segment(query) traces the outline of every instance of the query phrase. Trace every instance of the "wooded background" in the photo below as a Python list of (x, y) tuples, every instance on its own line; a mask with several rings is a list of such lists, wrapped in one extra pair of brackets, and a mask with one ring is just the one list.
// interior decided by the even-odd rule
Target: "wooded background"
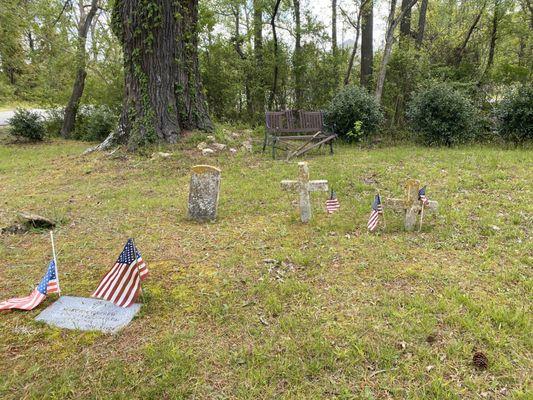
[[(220, 121), (255, 123), (262, 122), (265, 110), (290, 108), (323, 109), (343, 85), (363, 85), (382, 103), (387, 120), (386, 127), (402, 127), (405, 122), (405, 106), (413, 92), (438, 82), (450, 82), (483, 107), (488, 107), (510, 84), (531, 81), (532, 54), (533, 6), (531, 0), (391, 0), (331, 0), (330, 15), (318, 17), (314, 1), (296, 0), (208, 0), (204, 1), (181, 1), (197, 13), (197, 17), (183, 22), (190, 25), (189, 34), (196, 38), (190, 46), (197, 45), (202, 87), (198, 90), (207, 101), (211, 118)], [(124, 95), (124, 73), (121, 41), (113, 31), (112, 15), (122, 1), (94, 0), (90, 2), (55, 0), (0, 0), (0, 103), (25, 102), (42, 105), (76, 108), (78, 103), (106, 105), (119, 112)], [(172, 1), (139, 0), (136, 7), (143, 11), (144, 37), (149, 39), (159, 11)], [(373, 30), (377, 6), (387, 9), (385, 39), (377, 44)], [(73, 122), (65, 118), (62, 131), (71, 131)]]

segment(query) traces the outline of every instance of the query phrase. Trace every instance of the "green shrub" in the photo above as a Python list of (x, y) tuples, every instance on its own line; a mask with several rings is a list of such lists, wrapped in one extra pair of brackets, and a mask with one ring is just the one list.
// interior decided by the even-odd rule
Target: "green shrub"
[(47, 135), (51, 137), (56, 137), (60, 135), (64, 117), (64, 108), (58, 108), (54, 109), (50, 109), (46, 111), (46, 115), (44, 120), (44, 124)]
[(18, 108), (12, 118), (8, 120), (8, 124), (11, 126), (9, 133), (14, 136), (20, 138), (25, 138), (32, 141), (42, 141), (45, 137), (45, 129), (43, 121), (39, 113), (24, 109)]
[(439, 84), (416, 94), (408, 104), (407, 116), (412, 127), (426, 145), (435, 146), (443, 145), (450, 146), (466, 142), (476, 137), (478, 129), (479, 116), (477, 111), (467, 97), (445, 84)]
[(78, 111), (73, 137), (74, 139), (90, 141), (103, 141), (115, 127), (118, 117), (106, 106), (82, 106)]
[(339, 136), (351, 141), (359, 141), (372, 135), (377, 130), (383, 119), (383, 114), (381, 109), (375, 98), (362, 88), (355, 86), (347, 86), (340, 91), (333, 99), (329, 107), (325, 113), (325, 124), (333, 129)]
[(533, 85), (524, 85), (516, 88), (508, 93), (496, 108), (496, 115), (498, 122), (498, 132), (503, 139), (517, 143), (522, 143), (533, 139)]

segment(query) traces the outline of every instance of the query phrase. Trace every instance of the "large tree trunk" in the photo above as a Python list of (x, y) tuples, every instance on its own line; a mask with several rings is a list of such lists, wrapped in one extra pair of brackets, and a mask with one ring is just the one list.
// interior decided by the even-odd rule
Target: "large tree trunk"
[(302, 57), (301, 40), (301, 23), (300, 0), (293, 0), (294, 9), (295, 25), (295, 48), (293, 58), (293, 64), (295, 91), (295, 109), (301, 109), (303, 105), (303, 81), (302, 77), (303, 73)]
[(420, 5), (418, 23), (418, 27), (416, 37), (416, 49), (420, 49), (423, 42), (426, 24), (426, 19), (428, 4), (428, 0), (422, 0)]
[(373, 71), (373, 0), (370, 0), (362, 9), (361, 39), (361, 73), (360, 80), (363, 87), (368, 87), (372, 77)]
[(79, 11), (80, 13), (78, 25), (77, 50), (76, 57), (76, 77), (73, 85), (73, 89), (69, 100), (65, 109), (63, 122), (61, 130), (61, 136), (68, 137), (74, 128), (76, 118), (80, 100), (83, 94), (86, 76), (86, 41), (89, 28), (98, 8), (98, 0), (92, 0), (89, 11), (86, 15), (83, 0), (79, 0)]
[(198, 0), (159, 0), (151, 2), (152, 7), (146, 7), (143, 0), (117, 0), (114, 5), (112, 22), (114, 30), (122, 45), (124, 53), (125, 91), (123, 108), (118, 128), (102, 145), (113, 143), (125, 143), (131, 149), (157, 141), (175, 143), (183, 130), (212, 130), (212, 123), (209, 117), (201, 86), (198, 62), (197, 39)]

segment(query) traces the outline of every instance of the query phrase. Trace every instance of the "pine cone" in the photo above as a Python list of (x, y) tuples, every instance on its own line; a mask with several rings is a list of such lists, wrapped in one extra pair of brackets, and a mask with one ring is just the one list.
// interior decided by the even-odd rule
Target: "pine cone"
[(481, 370), (483, 370), (487, 369), (488, 365), (488, 359), (486, 355), (482, 352), (480, 351), (476, 351), (473, 356), (473, 363), (475, 367)]

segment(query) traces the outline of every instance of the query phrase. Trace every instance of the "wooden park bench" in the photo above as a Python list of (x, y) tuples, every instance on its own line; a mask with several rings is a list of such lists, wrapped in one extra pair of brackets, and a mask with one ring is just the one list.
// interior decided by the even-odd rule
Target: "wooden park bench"
[[(313, 149), (328, 144), (330, 147), (330, 153), (333, 154), (333, 141), (337, 136), (334, 132), (330, 132), (325, 128), (323, 120), (323, 113), (320, 111), (314, 111), (288, 110), (278, 112), (266, 111), (266, 129), (263, 147), (263, 153), (269, 143), (272, 147), (272, 155), (275, 160), (276, 156), (276, 150), (285, 150), (287, 153), (287, 160), (304, 154)], [(292, 142), (300, 142), (295, 144)]]

